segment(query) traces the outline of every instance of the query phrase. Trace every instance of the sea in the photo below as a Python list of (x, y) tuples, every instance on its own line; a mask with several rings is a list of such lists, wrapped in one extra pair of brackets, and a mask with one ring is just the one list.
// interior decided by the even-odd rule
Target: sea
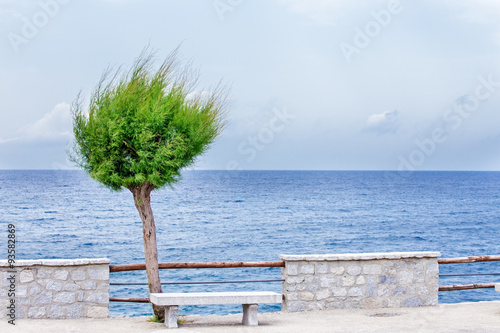
[[(440, 251), (442, 258), (500, 254), (500, 172), (403, 172), (381, 171), (214, 171), (186, 170), (178, 183), (152, 193), (152, 204), (157, 227), (157, 237), (160, 262), (251, 261), (278, 261), (280, 254), (321, 254), (408, 251)], [(81, 171), (69, 170), (18, 171), (2, 170), (0, 174), (0, 218), (5, 248), (0, 253), (7, 253), (7, 224), (15, 224), (17, 232), (17, 259), (40, 259), (109, 258), (112, 264), (144, 263), (141, 221), (129, 190), (113, 192), (93, 180)], [(280, 268), (228, 268), (224, 269), (185, 269), (160, 271), (164, 292), (227, 291), (281, 291), (281, 281), (263, 282), (200, 284), (185, 284), (195, 282), (258, 280), (280, 280)], [(494, 282), (500, 282), (500, 262), (441, 265), (440, 274), (498, 273), (494, 275), (440, 277), (440, 285)], [(110, 273), (110, 297), (148, 297), (145, 271)], [(492, 289), (439, 292), (439, 302), (448, 303), (499, 300), (499, 295)], [(142, 316), (153, 314), (149, 304), (117, 302), (110, 302), (110, 316)], [(239, 305), (181, 306), (180, 314), (224, 314), (242, 312)], [(270, 304), (258, 307), (263, 312), (280, 311), (279, 305)], [(136, 283), (136, 285), (117, 285), (113, 283)]]

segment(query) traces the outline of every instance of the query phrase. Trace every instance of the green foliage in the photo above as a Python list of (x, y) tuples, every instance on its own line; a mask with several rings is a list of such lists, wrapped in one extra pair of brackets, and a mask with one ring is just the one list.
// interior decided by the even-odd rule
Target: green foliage
[[(148, 322), (164, 323), (165, 319), (165, 318), (160, 319), (158, 316), (154, 315), (152, 317), (148, 318)], [(185, 314), (178, 314), (177, 323), (180, 324), (185, 324), (188, 322)]]
[(174, 183), (180, 179), (180, 170), (192, 164), (197, 156), (207, 150), (224, 126), (224, 108), (227, 94), (227, 90), (218, 86), (210, 93), (195, 94), (197, 75), (188, 65), (181, 67), (176, 50), (168, 56), (158, 69), (153, 69), (153, 54), (147, 50), (142, 53), (128, 72), (117, 70), (112, 76), (109, 70), (105, 72), (91, 97), (87, 113), (83, 107), (79, 95), (72, 108), (75, 143), (70, 159), (81, 167), (94, 179), (114, 190), (137, 187), (149, 182), (157, 189)]
[(164, 318), (162, 319), (158, 318), (158, 316), (154, 315), (152, 317), (148, 318), (148, 322), (164, 323)]

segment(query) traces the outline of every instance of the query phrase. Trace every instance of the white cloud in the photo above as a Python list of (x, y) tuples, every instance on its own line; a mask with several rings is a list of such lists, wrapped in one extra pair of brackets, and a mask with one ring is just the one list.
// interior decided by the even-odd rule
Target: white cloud
[(26, 141), (30, 142), (37, 141), (68, 141), (72, 136), (72, 121), (70, 109), (72, 107), (67, 103), (63, 102), (56, 105), (51, 112), (47, 113), (39, 120), (20, 129), (17, 136), (4, 139), (0, 137), (0, 144), (16, 141)]
[(378, 114), (374, 114), (369, 117), (366, 123), (364, 130), (370, 132), (374, 132), (380, 134), (391, 133), (395, 133), (399, 128), (399, 119), (398, 114), (400, 113), (396, 110), (392, 111), (386, 111), (382, 113)]

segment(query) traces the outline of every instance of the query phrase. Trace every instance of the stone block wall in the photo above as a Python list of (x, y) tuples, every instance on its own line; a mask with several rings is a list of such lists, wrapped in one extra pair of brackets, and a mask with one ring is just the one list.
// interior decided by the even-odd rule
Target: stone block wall
[(8, 318), (9, 311), (8, 307), (11, 303), (13, 298), (10, 294), (14, 286), (15, 294), (15, 319), (30, 318), (103, 318), (109, 316), (109, 259), (87, 259), (65, 260), (54, 259), (50, 260), (17, 260), (12, 270), (6, 260), (0, 260), (0, 275), (1, 279), (0, 294), (0, 318)]
[(402, 252), (398, 253), (331, 254), (325, 255), (281, 255), (280, 258), (285, 261), (285, 266), (282, 270), (284, 300), (282, 306), (283, 311), (293, 312), (337, 308), (380, 308), (425, 306), (436, 305), (438, 301), (438, 267), (437, 258), (440, 252)]

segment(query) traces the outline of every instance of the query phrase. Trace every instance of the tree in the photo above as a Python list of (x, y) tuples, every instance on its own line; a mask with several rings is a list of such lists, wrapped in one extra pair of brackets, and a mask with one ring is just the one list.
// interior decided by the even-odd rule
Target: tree
[[(212, 92), (195, 93), (198, 76), (197, 72), (192, 70), (190, 64), (184, 65), (178, 60), (177, 49), (171, 53), (157, 69), (153, 68), (154, 54), (146, 49), (141, 54), (127, 73), (118, 69), (112, 76), (110, 70), (106, 70), (91, 96), (87, 110), (85, 110), (79, 94), (72, 107), (73, 129), (75, 140), (73, 150), (69, 153), (70, 159), (88, 173), (90, 177), (114, 191), (129, 189), (133, 195), (135, 205), (142, 221), (145, 259), (149, 289), (152, 294), (162, 292), (159, 274), (155, 222), (151, 204), (150, 195), (153, 190), (172, 185), (181, 178), (180, 170), (193, 164), (197, 156), (206, 151), (224, 127), (224, 113), (227, 90), (219, 84)], [(154, 313), (159, 319), (163, 319), (164, 315), (160, 308), (153, 306)]]

